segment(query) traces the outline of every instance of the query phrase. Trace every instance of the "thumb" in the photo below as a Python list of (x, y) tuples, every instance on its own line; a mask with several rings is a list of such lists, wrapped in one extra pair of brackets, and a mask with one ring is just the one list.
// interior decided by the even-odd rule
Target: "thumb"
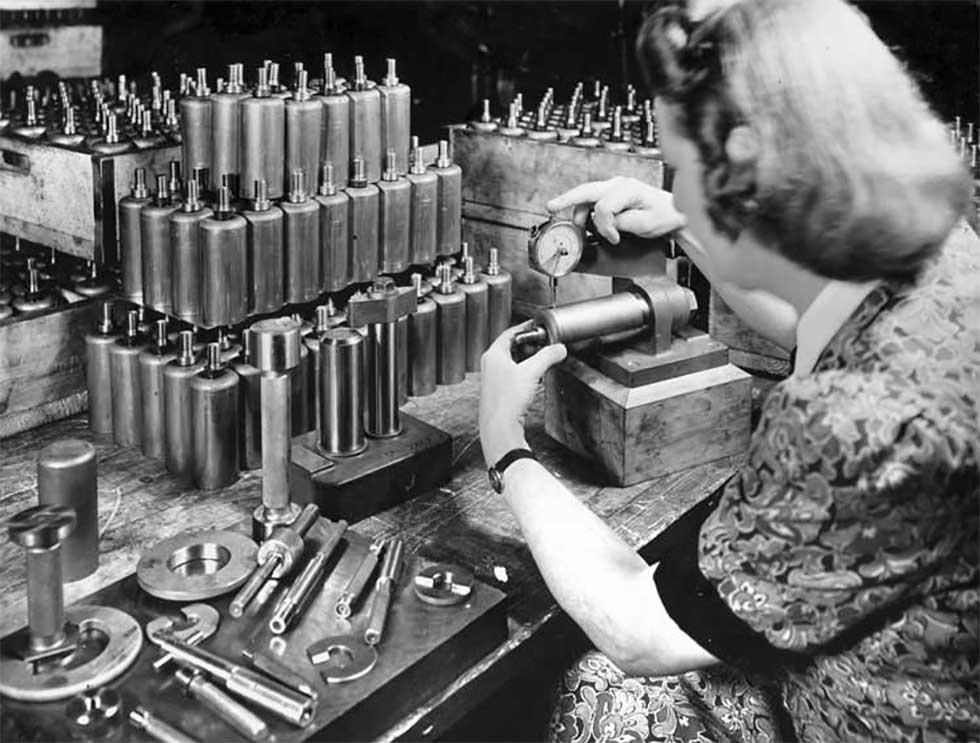
[(564, 344), (557, 343), (544, 347), (532, 356), (519, 364), (519, 367), (525, 370), (536, 379), (540, 379), (549, 368), (562, 361), (567, 357), (567, 350)]

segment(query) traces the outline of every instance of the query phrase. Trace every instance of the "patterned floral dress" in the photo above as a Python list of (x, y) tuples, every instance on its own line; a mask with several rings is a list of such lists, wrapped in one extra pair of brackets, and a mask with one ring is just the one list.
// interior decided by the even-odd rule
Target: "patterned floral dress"
[(724, 663), (707, 670), (662, 678), (627, 678), (604, 656), (592, 651), (567, 671), (551, 725), (551, 736), (560, 741), (770, 741), (980, 741), (980, 511), (980, 404), (980, 238), (961, 224), (914, 284), (883, 284), (872, 291), (825, 348), (811, 376), (786, 378), (769, 393), (750, 445), (747, 463), (702, 510), (699, 522), (660, 555), (654, 579), (667, 611), (681, 628)]

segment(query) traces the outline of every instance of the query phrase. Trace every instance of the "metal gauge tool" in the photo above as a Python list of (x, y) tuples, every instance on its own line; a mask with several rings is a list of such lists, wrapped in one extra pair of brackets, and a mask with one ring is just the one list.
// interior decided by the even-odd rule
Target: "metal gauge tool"
[(542, 224), (531, 228), (528, 244), (528, 257), (531, 267), (553, 279), (565, 276), (573, 271), (581, 259), (585, 242), (585, 230), (570, 220), (552, 218)]

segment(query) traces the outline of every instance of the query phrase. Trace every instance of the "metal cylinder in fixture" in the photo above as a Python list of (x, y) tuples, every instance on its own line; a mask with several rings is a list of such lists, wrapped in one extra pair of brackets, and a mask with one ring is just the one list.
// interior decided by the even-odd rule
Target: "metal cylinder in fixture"
[(368, 183), (363, 160), (359, 157), (355, 157), (351, 180), (345, 191), (349, 199), (349, 221), (350, 239), (348, 263), (350, 271), (349, 279), (351, 283), (369, 282), (377, 275), (378, 264), (379, 212), (379, 190), (375, 185)]
[(212, 160), (212, 105), (207, 84), (205, 68), (197, 68), (197, 82), (194, 96), (183, 96), (179, 101), (184, 173), (191, 173), (194, 168), (210, 169)]
[(307, 86), (307, 70), (299, 70), (296, 88), (291, 98), (285, 101), (285, 171), (287, 194), (292, 188), (291, 182), (287, 181), (295, 170), (302, 170), (307, 176), (307, 193), (314, 193), (316, 189), (316, 179), (319, 172), (321, 161), (323, 106), (320, 100), (312, 98)]
[(379, 263), (378, 270), (382, 273), (399, 273), (407, 269), (411, 262), (410, 244), (411, 230), (411, 183), (405, 178), (398, 175), (395, 150), (388, 150), (383, 177), (377, 184), (379, 191)]
[(438, 176), (437, 214), (437, 246), (436, 251), (438, 255), (450, 255), (458, 252), (461, 240), (461, 189), (462, 173), (460, 167), (450, 160), (448, 149), (448, 141), (442, 140), (439, 143), (438, 157), (434, 165), (430, 166), (429, 170)]
[(466, 347), (465, 352), (467, 372), (480, 372), (482, 354), (488, 346), (489, 320), (489, 285), (475, 272), (473, 256), (464, 257), (464, 272), (459, 284), (459, 288), (465, 296), (466, 320)]
[(364, 339), (357, 330), (339, 327), (326, 332), (321, 340), (320, 409), (320, 429), (319, 434), (320, 448), (327, 454), (337, 456), (349, 456), (363, 451), (366, 446), (363, 423)]
[(292, 419), (292, 430), (294, 436), (300, 435), (314, 429), (316, 424), (316, 411), (311, 410), (311, 400), (315, 397), (315, 393), (311, 391), (309, 386), (311, 358), (306, 346), (302, 345), (300, 349), (300, 361), (299, 365), (289, 370)]
[(358, 157), (364, 161), (365, 180), (372, 183), (380, 180), (382, 168), (382, 138), (381, 95), (376, 87), (372, 87), (365, 74), (363, 57), (355, 56), (354, 61), (355, 67), (352, 88), (344, 92), (350, 101), (350, 137), (349, 144), (351, 161)]
[(332, 62), (328, 58), (325, 62), (325, 74), (323, 94), (314, 97), (321, 102), (323, 109), (321, 124), (321, 157), (323, 162), (330, 163), (334, 169), (334, 178), (337, 188), (344, 188), (348, 182), (348, 170), (351, 159), (350, 150), (350, 100), (338, 85)]
[(318, 203), (310, 199), (305, 184), (305, 172), (298, 169), (291, 172), (291, 184), (288, 200), (281, 202), (280, 207), (283, 212), (285, 269), (284, 298), (288, 304), (299, 304), (314, 300), (320, 292), (320, 216)]
[(415, 311), (407, 317), (408, 325), (408, 393), (412, 396), (424, 396), (435, 392), (437, 384), (437, 304), (423, 294), (422, 276), (416, 273), (411, 276), (417, 293), (417, 305)]
[(309, 371), (308, 378), (308, 389), (312, 400), (314, 412), (314, 418), (312, 422), (317, 430), (320, 430), (319, 416), (320, 412), (320, 386), (318, 382), (321, 371), (320, 358), (320, 341), (324, 333), (332, 327), (330, 313), (333, 305), (320, 305), (315, 308), (316, 318), (313, 331), (304, 337), (303, 342), (308, 352), (307, 366)]
[(398, 405), (397, 372), (398, 363), (397, 326), (395, 322), (369, 324), (366, 342), (366, 370), (367, 398), (365, 422), (365, 432), (368, 436), (376, 438), (385, 438), (397, 435), (401, 430)]
[(195, 485), (202, 490), (215, 490), (229, 485), (235, 480), (238, 469), (238, 392), (239, 378), (234, 372), (226, 368), (221, 358), (221, 349), (219, 343), (210, 343), (207, 349), (207, 362), (204, 370), (191, 379), (190, 386), (193, 415), (193, 477)]
[(229, 368), (239, 376), (239, 467), (243, 470), (253, 470), (262, 468), (261, 424), (261, 400), (260, 371), (254, 364), (254, 356), (250, 329), (246, 328), (242, 333), (243, 343), (243, 351), (239, 356), (229, 362)]
[(284, 304), (284, 269), (285, 261), (283, 241), (283, 212), (268, 199), (265, 181), (258, 181), (253, 186), (253, 200), (250, 208), (241, 213), (247, 224), (248, 290), (248, 308), (250, 313), (261, 314), (278, 311)]
[(399, 407), (405, 404), (408, 399), (408, 367), (409, 363), (408, 352), (409, 347), (408, 334), (408, 314), (398, 318), (396, 322), (397, 326), (397, 343), (398, 355), (397, 378), (397, 404)]
[(76, 527), (61, 544), (62, 568), (64, 580), (71, 582), (87, 577), (98, 569), (98, 533), (99, 529), (96, 452), (91, 443), (75, 439), (68, 439), (55, 442), (45, 447), (39, 454), (37, 464), (38, 505), (65, 506), (75, 509)]
[(192, 331), (182, 331), (178, 338), (179, 351), (177, 358), (169, 363), (163, 370), (165, 412), (164, 416), (165, 438), (165, 460), (168, 471), (178, 476), (191, 479), (193, 471), (193, 411), (190, 390), (190, 380), (204, 369), (204, 364), (195, 357), (194, 350), (194, 335)]
[(381, 152), (393, 151), (395, 155), (394, 171), (399, 174), (407, 173), (409, 164), (411, 121), (411, 90), (409, 86), (399, 81), (396, 70), (396, 60), (390, 57), (386, 60), (387, 72), (378, 88), (381, 98), (382, 135)]
[(119, 241), (120, 259), (122, 266), (122, 292), (125, 300), (139, 304), (143, 302), (143, 285), (140, 214), (143, 207), (151, 202), (146, 183), (146, 172), (144, 168), (137, 168), (134, 172), (134, 182), (131, 194), (120, 199), (118, 206)]
[(146, 344), (138, 331), (138, 312), (133, 310), (128, 313), (126, 335), (118, 340), (110, 349), (110, 367), (112, 395), (113, 427), (113, 439), (118, 446), (139, 446), (142, 432), (142, 414), (140, 380), (138, 358)]
[(88, 395), (88, 413), (90, 430), (97, 435), (107, 435), (112, 433), (112, 395), (110, 363), (110, 349), (121, 336), (114, 332), (111, 316), (111, 303), (105, 302), (101, 309), (101, 318), (95, 329), (85, 336), (86, 354), (86, 384)]
[(410, 225), (410, 243), (411, 265), (426, 265), (432, 263), (436, 257), (438, 233), (438, 188), (439, 178), (435, 173), (429, 172), (422, 160), (421, 153), (417, 137), (412, 137), (412, 162), (407, 178), (411, 188)]
[(432, 293), (431, 298), (436, 305), (437, 357), (436, 361), (437, 373), (437, 383), (442, 384), (455, 384), (465, 380), (466, 364), (465, 352), (466, 344), (466, 329), (465, 296), (456, 288), (452, 279), (450, 266), (439, 266), (438, 273), (441, 282)]
[(219, 191), (219, 198), (216, 213), (200, 221), (201, 285), (202, 325), (209, 328), (234, 325), (244, 321), (247, 315), (247, 277), (248, 273), (246, 223), (244, 218), (230, 211), (230, 190), (223, 186)]
[(140, 213), (143, 298), (144, 304), (164, 314), (173, 314), (172, 285), (173, 257), (170, 232), (170, 217), (177, 209), (171, 202), (167, 175), (156, 176), (157, 192), (154, 201), (144, 206)]
[(512, 309), (512, 280), (511, 275), (500, 267), (498, 248), (489, 248), (489, 261), (484, 273), (484, 278), (488, 286), (488, 343), (492, 343), (503, 331), (510, 326)]
[(222, 176), (228, 175), (233, 195), (240, 196), (240, 186), (241, 114), (240, 105), (241, 101), (250, 97), (243, 89), (242, 82), (239, 78), (241, 65), (233, 64), (228, 66), (228, 80), (224, 90), (218, 90), (211, 94), (211, 143), (212, 157), (210, 169), (210, 188), (215, 191), (222, 183)]
[(212, 216), (213, 212), (201, 203), (199, 195), (199, 184), (192, 178), (186, 182), (186, 196), (182, 209), (170, 213), (170, 236), (173, 262), (172, 287), (172, 312), (180, 319), (195, 325), (202, 324), (202, 303), (200, 233), (200, 224), (203, 220)]
[(331, 163), (325, 162), (322, 167), (322, 173), (319, 192), (315, 198), (319, 211), (320, 258), (321, 274), (320, 285), (321, 291), (334, 292), (345, 288), (348, 283), (349, 269), (348, 265), (350, 236), (348, 220), (350, 207), (347, 194), (338, 190), (334, 181), (335, 169)]
[(240, 158), (241, 182), (248, 184), (262, 179), (266, 182), (269, 199), (277, 199), (283, 195), (283, 166), (285, 158), (285, 115), (283, 99), (270, 95), (266, 68), (260, 67), (258, 71), (258, 82), (253, 97), (240, 101), (241, 121), (241, 154)]
[(167, 364), (176, 359), (176, 353), (169, 343), (167, 332), (167, 320), (157, 320), (155, 342), (140, 353), (138, 359), (140, 378), (142, 409), (142, 425), (141, 446), (143, 454), (148, 457), (162, 460), (165, 456), (165, 437), (164, 384), (163, 371)]

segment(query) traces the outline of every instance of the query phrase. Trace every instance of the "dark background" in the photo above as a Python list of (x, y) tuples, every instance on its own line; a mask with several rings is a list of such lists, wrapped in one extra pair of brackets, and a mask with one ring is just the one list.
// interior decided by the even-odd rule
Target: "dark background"
[[(646, 2), (608, 0), (584, 2), (256, 2), (99, 2), (98, 14), (105, 27), (104, 68), (107, 74), (125, 73), (143, 80), (154, 69), (173, 87), (177, 73), (207, 66), (211, 85), (231, 61), (245, 63), (247, 79), (254, 79), (254, 69), (266, 57), (281, 63), (283, 82), (292, 83), (293, 61), (303, 61), (313, 78), (322, 75), (322, 52), (332, 51), (339, 74), (350, 75), (353, 54), (364, 54), (370, 79), (383, 77), (386, 57), (397, 57), (400, 78), (414, 89), (413, 128), (423, 142), (434, 141), (443, 125), (468, 119), (482, 97), (491, 97), (496, 114), (518, 89), (530, 103), (536, 101), (545, 88), (554, 85), (559, 102), (566, 100), (576, 81), (600, 78), (614, 87), (629, 82), (642, 86), (633, 55), (633, 42)], [(975, 0), (881, 0), (858, 3), (882, 38), (907, 62), (934, 107), (944, 120), (961, 114), (965, 121), (979, 119), (980, 3)]]

